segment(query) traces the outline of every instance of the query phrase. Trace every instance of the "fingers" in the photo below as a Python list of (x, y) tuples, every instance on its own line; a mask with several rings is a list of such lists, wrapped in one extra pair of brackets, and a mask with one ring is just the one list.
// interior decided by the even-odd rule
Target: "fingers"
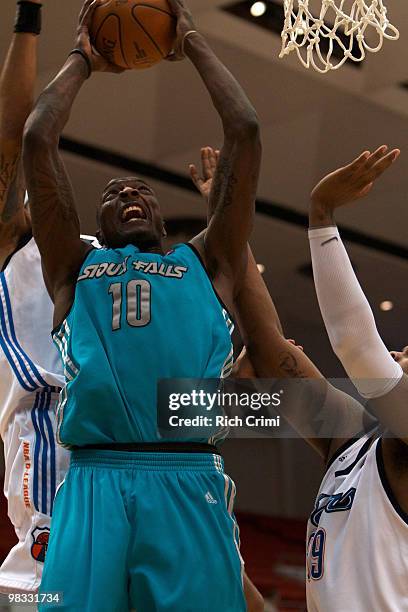
[(211, 161), (211, 157), (213, 150), (209, 147), (205, 147), (201, 149), (201, 154), (202, 170), (204, 179), (207, 180), (211, 179), (213, 175), (212, 170)]
[(219, 150), (216, 150), (211, 147), (203, 147), (201, 150), (201, 156), (202, 170), (203, 176), (205, 180), (209, 180), (213, 178), (217, 167), (219, 156)]
[(394, 149), (388, 153), (388, 145), (383, 145), (378, 148), (375, 152), (370, 155), (365, 164), (365, 169), (370, 169), (374, 167), (383, 160), (391, 158), (395, 160), (400, 154), (400, 149)]
[(177, 0), (168, 0), (168, 3), (170, 7), (172, 12), (177, 16), (179, 14), (181, 7), (181, 3)]
[(296, 341), (293, 339), (287, 339), (288, 342), (299, 349), (304, 352), (304, 347), (301, 345), (297, 345)]
[(387, 169), (392, 165), (395, 160), (400, 156), (400, 149), (394, 149), (388, 153), (388, 145), (382, 145), (376, 149), (372, 154), (370, 151), (365, 151), (350, 164), (344, 168), (347, 173), (355, 177), (367, 193), (371, 189), (372, 183)]
[(89, 6), (93, 0), (85, 0), (85, 1), (82, 6), (81, 10), (79, 14), (79, 23), (81, 23), (84, 15), (87, 10)]
[(80, 16), (79, 27), (82, 29), (88, 29), (92, 20), (93, 13), (100, 3), (101, 0), (86, 0), (85, 4), (84, 4), (82, 16)]
[(215, 150), (211, 149), (210, 161), (211, 165), (212, 177), (215, 174), (219, 158), (219, 150)]
[(189, 170), (191, 178), (194, 184), (197, 188), (199, 191), (203, 181), (200, 176), (196, 167), (193, 163), (189, 165)]
[(385, 155), (379, 156), (374, 157), (372, 164), (368, 170), (368, 180), (372, 182), (379, 178), (396, 160), (400, 154), (400, 149), (395, 149)]
[(354, 161), (349, 164), (346, 168), (351, 171), (354, 171), (358, 169), (363, 166), (363, 165), (369, 157), (370, 156), (370, 152), (366, 150), (357, 157)]
[(388, 150), (388, 146), (387, 145), (383, 145), (379, 147), (367, 158), (367, 159), (364, 165), (367, 169), (371, 167), (378, 161), (386, 154)]
[(85, 0), (85, 1), (81, 9), (79, 16), (79, 23), (82, 23), (84, 16), (87, 12), (88, 11), (91, 4), (92, 4), (93, 0)]
[(389, 168), (398, 157), (400, 153), (400, 149), (393, 149), (392, 151), (388, 151), (388, 145), (382, 145), (363, 159), (355, 170), (359, 176), (361, 185), (368, 190), (371, 188), (372, 184), (385, 170)]

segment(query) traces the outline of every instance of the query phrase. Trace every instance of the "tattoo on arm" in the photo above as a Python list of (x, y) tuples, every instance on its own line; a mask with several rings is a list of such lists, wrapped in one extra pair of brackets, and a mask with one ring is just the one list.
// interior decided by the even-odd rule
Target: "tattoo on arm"
[(221, 158), (217, 168), (217, 174), (214, 183), (213, 192), (210, 199), (210, 217), (216, 211), (221, 213), (224, 216), (228, 208), (230, 208), (233, 202), (233, 190), (238, 181), (232, 169), (231, 162), (225, 158)]
[(9, 223), (23, 203), (24, 199), (24, 186), (20, 161), (21, 155), (17, 152), (13, 157), (9, 158), (3, 154), (0, 155), (0, 222), (5, 223)]
[(32, 211), (34, 222), (41, 223), (51, 219), (57, 214), (61, 214), (64, 221), (69, 221), (73, 222), (79, 226), (79, 221), (75, 205), (71, 186), (62, 161), (58, 154), (52, 160), (52, 166), (39, 154), (33, 161), (30, 185), (30, 195), (33, 202)]
[(279, 369), (286, 374), (288, 378), (307, 378), (306, 374), (302, 371), (298, 364), (296, 357), (290, 352), (285, 351), (280, 353), (278, 357)]

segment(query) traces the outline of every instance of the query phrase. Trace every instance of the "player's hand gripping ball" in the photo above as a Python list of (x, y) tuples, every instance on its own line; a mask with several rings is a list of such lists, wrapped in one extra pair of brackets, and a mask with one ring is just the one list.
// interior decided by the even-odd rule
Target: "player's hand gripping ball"
[(132, 69), (138, 69), (149, 68), (168, 56), (172, 50), (176, 39), (176, 18), (173, 14), (167, 0), (101, 0), (95, 9), (90, 30), (92, 42), (97, 51), (111, 63), (123, 68)]

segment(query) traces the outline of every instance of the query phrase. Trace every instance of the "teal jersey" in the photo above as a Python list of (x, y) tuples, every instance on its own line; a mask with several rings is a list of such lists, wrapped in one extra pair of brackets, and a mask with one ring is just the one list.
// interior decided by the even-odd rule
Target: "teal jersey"
[[(74, 302), (65, 320), (52, 335), (62, 357), (66, 383), (59, 400), (57, 438), (59, 443), (67, 447), (98, 444), (164, 441), (157, 432), (157, 383), (160, 378), (221, 378), (229, 374), (233, 361), (231, 337), (233, 326), (228, 314), (218, 298), (198, 255), (190, 245), (181, 244), (165, 255), (143, 253), (132, 245), (118, 249), (95, 249), (90, 252), (82, 265), (76, 286)], [(197, 438), (192, 441), (209, 441)]]

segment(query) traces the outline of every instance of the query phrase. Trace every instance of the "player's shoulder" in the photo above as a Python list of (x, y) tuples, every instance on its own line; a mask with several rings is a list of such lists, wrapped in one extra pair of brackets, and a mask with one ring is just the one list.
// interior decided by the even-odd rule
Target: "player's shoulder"
[(345, 475), (351, 472), (354, 468), (359, 466), (365, 459), (370, 449), (373, 445), (381, 436), (381, 428), (377, 425), (367, 431), (362, 431), (357, 434), (339, 447), (330, 459), (326, 466), (326, 472), (325, 477), (333, 475), (337, 476), (341, 475)]
[(171, 260), (180, 264), (185, 264), (191, 266), (197, 266), (201, 268), (203, 265), (199, 252), (197, 250), (191, 242), (185, 243), (179, 243), (173, 246), (165, 253), (164, 258), (166, 260)]
[[(29, 258), (30, 262), (30, 265), (41, 264), (41, 258), (39, 250), (35, 240), (30, 232), (20, 243), (6, 258), (1, 267), (1, 272), (5, 272), (22, 259)], [(81, 235), (81, 240), (88, 245), (93, 247), (95, 249), (101, 249), (101, 246), (97, 239), (93, 236), (83, 234), (85, 235)]]
[(29, 257), (32, 264), (37, 260), (40, 264), (40, 254), (37, 246), (32, 234), (29, 234), (23, 238), (23, 239), (18, 245), (5, 259), (1, 266), (0, 272), (5, 272), (11, 268), (15, 263), (24, 258)]

